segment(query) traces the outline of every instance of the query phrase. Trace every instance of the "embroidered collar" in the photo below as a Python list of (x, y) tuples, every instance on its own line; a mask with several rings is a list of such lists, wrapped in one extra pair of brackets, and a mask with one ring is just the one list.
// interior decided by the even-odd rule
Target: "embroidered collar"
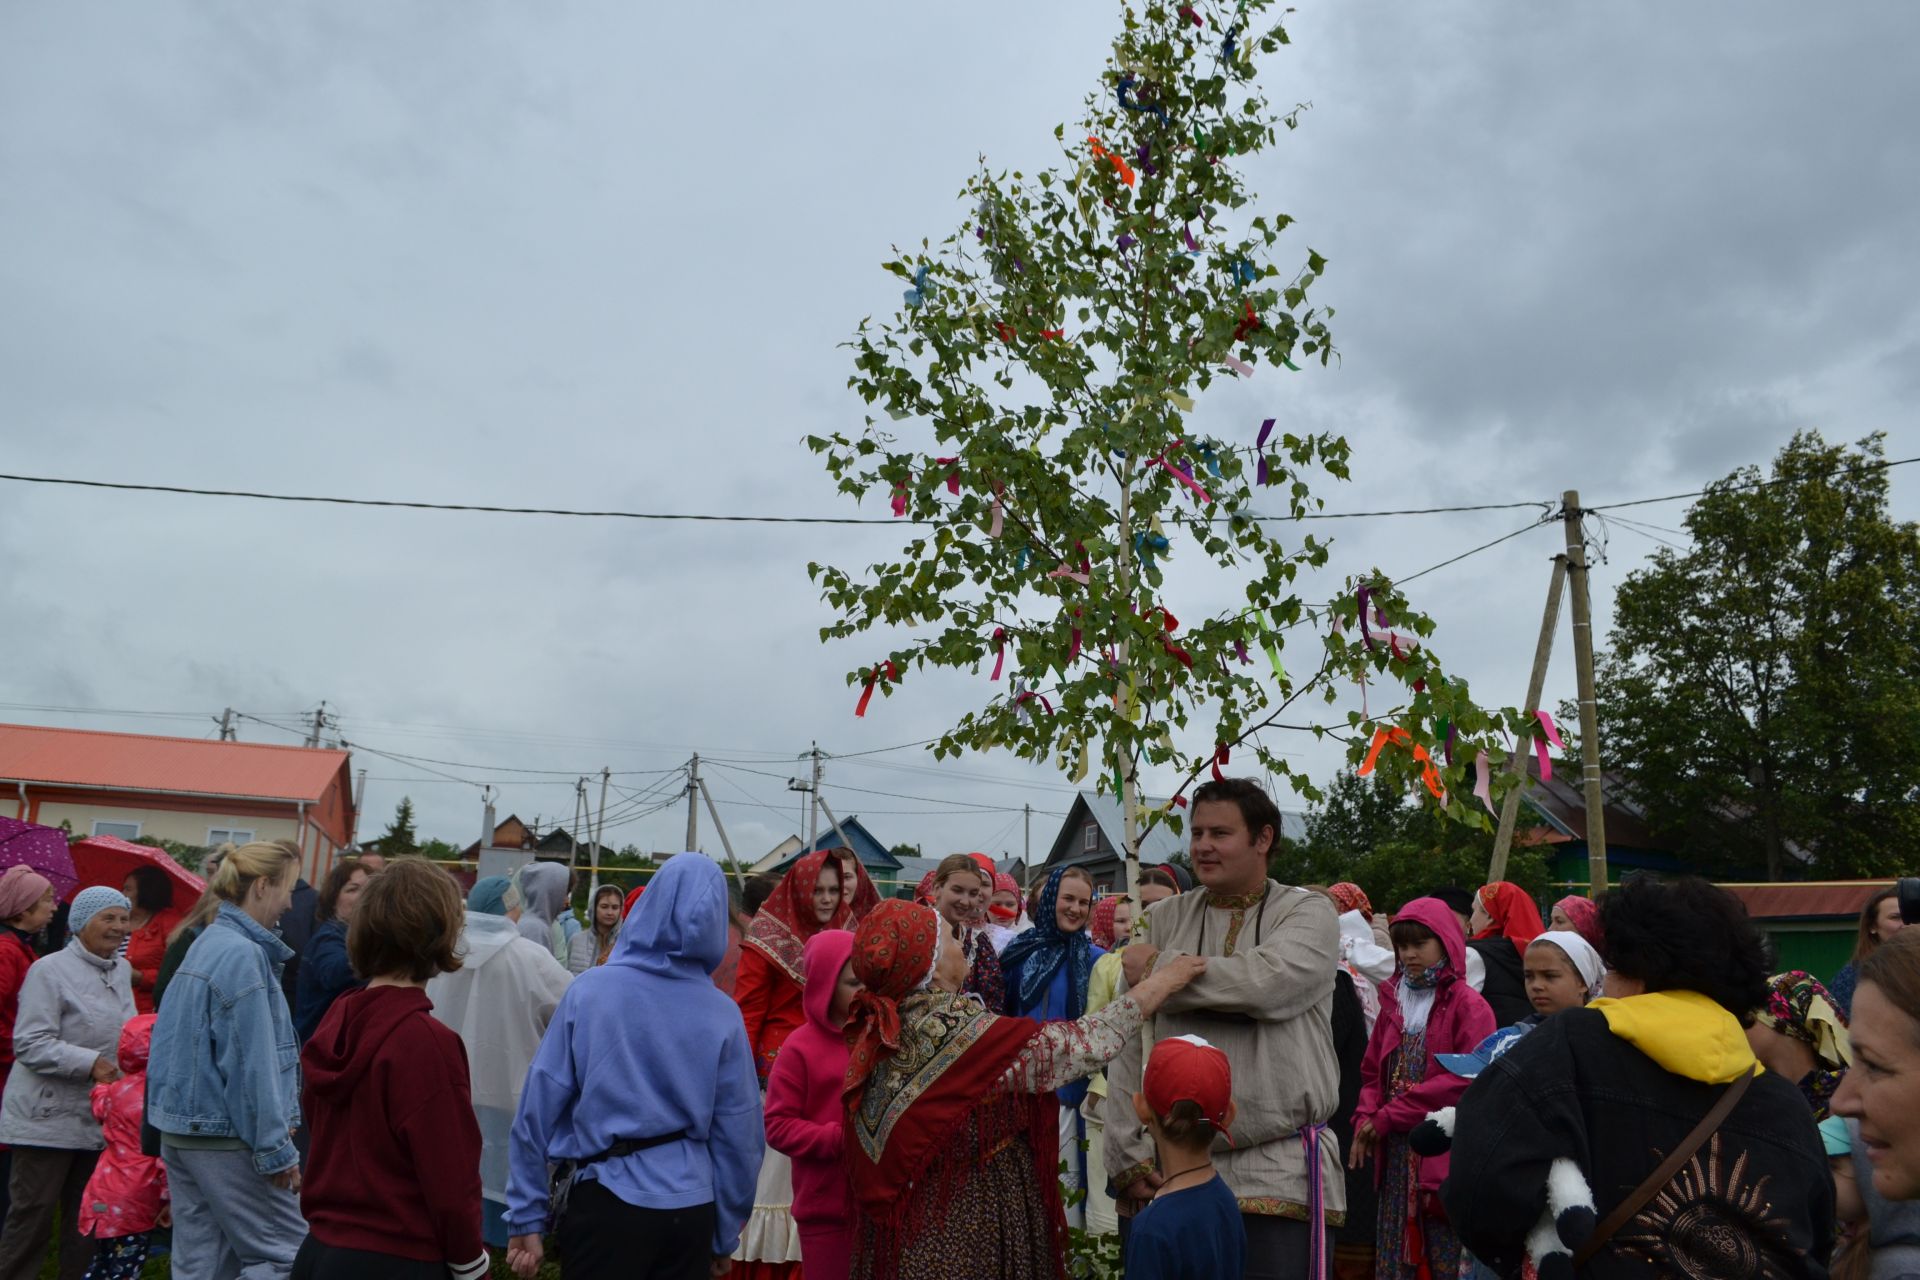
[(1222, 895), (1207, 891), (1206, 896), (1206, 904), (1209, 908), (1228, 910), (1245, 910), (1261, 903), (1268, 891), (1268, 886), (1263, 883), (1261, 887), (1247, 893), (1238, 895)]

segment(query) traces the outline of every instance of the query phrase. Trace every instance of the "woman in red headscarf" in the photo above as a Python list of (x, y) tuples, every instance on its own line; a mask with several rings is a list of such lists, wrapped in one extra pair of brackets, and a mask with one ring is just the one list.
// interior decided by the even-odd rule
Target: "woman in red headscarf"
[[(852, 850), (841, 848), (814, 852), (797, 861), (753, 917), (741, 948), (734, 986), (763, 1090), (775, 1058), (790, 1035), (805, 1023), (803, 949), (808, 939), (828, 929), (851, 929), (879, 903), (878, 895)], [(791, 1160), (770, 1149), (763, 1160), (752, 1213), (744, 1227), (730, 1275), (735, 1280), (798, 1280), (801, 1241), (792, 1214)]]
[(1511, 1026), (1532, 1016), (1534, 1011), (1526, 993), (1523, 960), (1529, 944), (1545, 929), (1537, 907), (1528, 894), (1517, 885), (1502, 881), (1485, 885), (1475, 894), (1470, 926), (1472, 937), (1467, 948), (1478, 955), (1486, 968), (1481, 993), (1492, 1008), (1499, 1027)]
[(1058, 1180), (1058, 1130), (1054, 1090), (1105, 1065), (1165, 999), (1206, 969), (1202, 957), (1176, 957), (1106, 1008), (1075, 1021), (1046, 1024), (995, 1014), (959, 992), (968, 968), (960, 937), (932, 909), (892, 899), (879, 905), (857, 928), (852, 965), (865, 990), (855, 997), (847, 1029), (851, 1049), (846, 1090), (849, 1165), (856, 1206), (854, 1280), (1057, 1280), (1064, 1275), (1066, 1234)]
[(1575, 895), (1562, 898), (1551, 907), (1550, 925), (1553, 930), (1575, 932), (1596, 949), (1600, 949), (1604, 934), (1600, 927), (1598, 905), (1593, 900)]

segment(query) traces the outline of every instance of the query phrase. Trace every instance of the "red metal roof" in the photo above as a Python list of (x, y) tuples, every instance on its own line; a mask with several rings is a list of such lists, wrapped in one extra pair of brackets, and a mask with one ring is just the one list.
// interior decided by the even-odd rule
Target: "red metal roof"
[(1755, 884), (1724, 884), (1720, 886), (1743, 901), (1751, 917), (1758, 919), (1773, 919), (1799, 917), (1857, 917), (1868, 899), (1878, 890), (1891, 887), (1892, 880), (1868, 881)]
[(0, 783), (23, 782), (105, 789), (311, 802), (318, 801), (344, 773), (349, 757), (347, 751), (271, 744), (230, 742), (0, 723)]

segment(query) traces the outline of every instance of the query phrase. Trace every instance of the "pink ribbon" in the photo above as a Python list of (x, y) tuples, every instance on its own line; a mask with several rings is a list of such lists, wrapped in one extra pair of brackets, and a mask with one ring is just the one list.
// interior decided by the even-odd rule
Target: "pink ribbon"
[(1551, 780), (1552, 775), (1551, 759), (1548, 747), (1549, 741), (1554, 748), (1564, 749), (1564, 742), (1550, 714), (1544, 710), (1539, 710), (1534, 713), (1544, 731), (1545, 739), (1535, 739), (1535, 746), (1541, 781)]
[(1004, 663), (1006, 634), (1004, 628), (996, 627), (992, 635), (992, 641), (996, 655), (996, 662), (989, 680), (996, 681), (1001, 679)]
[(1254, 367), (1230, 353), (1223, 355), (1222, 360), (1229, 368), (1242, 377), (1250, 379), (1254, 376)]
[(904, 479), (895, 483), (891, 503), (891, 508), (894, 516), (901, 517), (906, 514), (908, 501), (907, 483)]
[[(1167, 460), (1166, 451), (1151, 461), (1160, 467), (1192, 491), (1198, 501), (1202, 503), (1212, 503), (1212, 498), (1200, 484)], [(1167, 452), (1180, 447), (1183, 442), (1176, 439), (1169, 447)]]
[(1083, 552), (1079, 571), (1074, 571), (1064, 563), (1046, 576), (1050, 578), (1064, 578), (1085, 585), (1090, 585), (1091, 572), (1090, 561), (1084, 553), (1083, 544), (1076, 544), (1076, 549)]
[(940, 457), (935, 459), (937, 465), (951, 467), (946, 477), (945, 481), (949, 494), (957, 496), (960, 492), (958, 464), (960, 460), (958, 457)]
[(988, 533), (989, 539), (997, 539), (1002, 535), (1004, 514), (1001, 497), (1002, 487), (996, 483), (991, 504), (991, 521)]
[(1483, 750), (1478, 753), (1475, 762), (1476, 782), (1473, 793), (1485, 805), (1489, 812), (1498, 816), (1498, 812), (1493, 805), (1490, 796), (1490, 786), (1491, 772), (1487, 753)]
[(1019, 692), (1014, 701), (1014, 707), (1024, 718), (1031, 719), (1031, 711), (1024, 704), (1031, 700), (1038, 700), (1049, 715), (1053, 714), (1053, 708), (1046, 696), (1028, 688)]

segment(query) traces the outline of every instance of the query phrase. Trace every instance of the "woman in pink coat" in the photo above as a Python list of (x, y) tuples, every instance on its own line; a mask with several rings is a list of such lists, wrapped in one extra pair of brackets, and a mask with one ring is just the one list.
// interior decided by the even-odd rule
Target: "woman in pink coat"
[(1490, 1006), (1465, 980), (1465, 938), (1457, 916), (1438, 898), (1422, 898), (1409, 903), (1393, 919), (1390, 931), (1398, 960), (1397, 975), (1381, 987), (1382, 1005), (1364, 1060), (1350, 1164), (1357, 1167), (1371, 1151), (1378, 1154), (1375, 1175), (1380, 1188), (1375, 1275), (1383, 1280), (1430, 1276), (1435, 1280), (1456, 1280), (1461, 1271), (1461, 1249), (1439, 1205), (1438, 1190), (1448, 1171), (1448, 1156), (1421, 1158), (1409, 1147), (1409, 1133), (1429, 1112), (1455, 1105), (1468, 1086), (1468, 1080), (1448, 1073), (1434, 1055), (1470, 1052), (1498, 1027)]
[(803, 948), (805, 1024), (792, 1033), (775, 1060), (768, 1081), (765, 1120), (767, 1144), (790, 1157), (793, 1164), (793, 1217), (800, 1237), (803, 1280), (847, 1280), (851, 1265), (851, 1201), (848, 1177), (842, 1158), (844, 1119), (842, 1095), (849, 1053), (843, 1030), (853, 996), (861, 988), (850, 963), (854, 934), (841, 930), (824, 930), (809, 938)]

